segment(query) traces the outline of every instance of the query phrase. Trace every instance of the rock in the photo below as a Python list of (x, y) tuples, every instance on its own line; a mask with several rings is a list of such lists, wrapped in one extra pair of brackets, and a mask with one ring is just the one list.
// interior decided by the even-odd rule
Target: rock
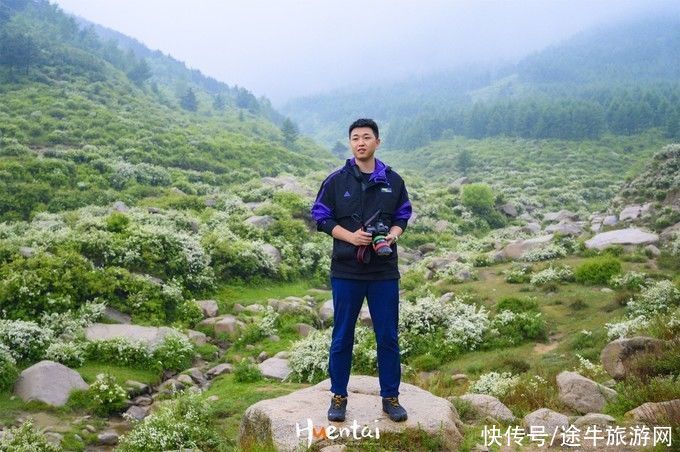
[(129, 207), (123, 202), (121, 201), (117, 201), (115, 202), (114, 202), (112, 207), (114, 211), (124, 213), (129, 211)]
[(329, 299), (323, 303), (319, 311), (319, 316), (322, 321), (325, 322), (333, 319), (334, 311), (333, 304), (333, 300)]
[(288, 364), (288, 360), (279, 358), (269, 358), (258, 365), (258, 366), (264, 377), (280, 380), (285, 380), (290, 374), (292, 372)]
[(580, 235), (583, 229), (576, 223), (569, 221), (564, 221), (564, 220), (555, 225), (550, 225), (545, 228), (545, 232), (552, 233), (558, 233), (564, 235)]
[(454, 262), (458, 261), (458, 255), (453, 255), (445, 257), (437, 257), (429, 259), (425, 267), (434, 272), (436, 272), (445, 268)]
[(206, 372), (206, 376), (210, 379), (214, 378), (220, 375), (232, 372), (233, 368), (231, 364), (227, 363), (221, 363), (210, 369)]
[(565, 220), (575, 220), (579, 217), (576, 213), (566, 210), (561, 210), (557, 212), (549, 212), (544, 215), (543, 220), (551, 222), (559, 222)]
[(465, 394), (459, 399), (467, 401), (471, 404), (477, 413), (482, 416), (488, 416), (494, 419), (511, 422), (514, 421), (515, 418), (511, 411), (501, 402), (493, 396), (481, 394)]
[(609, 216), (605, 216), (602, 222), (603, 227), (604, 226), (613, 226), (617, 224), (618, 220), (616, 215), (607, 215)]
[(244, 306), (239, 303), (235, 303), (232, 309), (232, 311), (234, 314), (238, 314), (242, 312), (243, 312), (244, 308), (245, 310)]
[(275, 223), (275, 219), (270, 216), (267, 215), (263, 216), (252, 216), (243, 221), (248, 226), (259, 228), (264, 230), (268, 230)]
[(571, 408), (581, 413), (600, 412), (607, 401), (613, 399), (617, 393), (613, 390), (595, 382), (574, 372), (564, 371), (557, 375), (557, 382), (559, 394), (558, 399)]
[(631, 205), (626, 207), (620, 212), (619, 217), (619, 221), (627, 221), (636, 219), (648, 212), (652, 204), (648, 203), (643, 205)]
[(541, 408), (528, 414), (524, 418), (524, 424), (528, 431), (532, 427), (543, 426), (546, 432), (553, 432), (557, 429), (558, 433), (569, 427), (569, 418), (565, 415), (546, 408)]
[(459, 188), (463, 185), (468, 184), (472, 183), (471, 182), (469, 178), (465, 176), (464, 176), (457, 179), (452, 182), (451, 186), (455, 188)]
[(347, 447), (344, 445), (331, 445), (333, 446), (328, 446), (321, 449), (320, 452), (341, 452), (347, 450)]
[(147, 417), (149, 413), (149, 406), (143, 407), (144, 406), (133, 405), (127, 409), (123, 416), (140, 421)]
[(602, 224), (600, 223), (595, 223), (591, 225), (590, 230), (595, 233), (597, 233), (601, 230), (602, 226)]
[(274, 355), (274, 357), (279, 358), (285, 359), (289, 358), (290, 354), (290, 352), (286, 351), (280, 351)]
[(207, 343), (207, 336), (203, 333), (198, 331), (192, 330), (187, 330), (186, 333), (187, 336), (192, 343), (197, 346), (204, 345)]
[[(435, 436), (441, 434), (443, 438), (443, 450), (457, 450), (462, 438), (457, 426), (459, 419), (450, 402), (405, 382), (400, 385), (400, 401), (408, 411), (408, 421), (397, 423), (390, 421), (382, 411), (378, 378), (366, 376), (350, 376), (348, 388), (350, 402), (345, 423), (331, 423), (337, 427), (352, 427), (352, 422), (356, 421), (360, 433), (363, 426), (367, 426), (375, 434), (375, 428), (379, 429), (381, 435), (386, 432), (400, 433), (406, 429), (421, 428), (428, 434)], [(329, 379), (316, 385), (299, 390), (284, 396), (258, 402), (247, 409), (242, 420), (239, 438), (239, 442), (265, 443), (271, 439), (276, 450), (283, 451), (292, 451), (301, 445), (306, 448), (308, 436), (296, 437), (296, 424), (301, 428), (307, 428), (309, 421), (314, 426), (328, 426), (327, 415), (328, 403), (331, 396)], [(348, 438), (344, 436), (334, 440), (334, 445), (340, 444)]]
[(658, 257), (661, 253), (661, 251), (655, 246), (651, 244), (649, 245), (647, 245), (644, 249), (650, 254), (655, 257)]
[(89, 424), (86, 424), (84, 428), (87, 432), (92, 433), (94, 433), (98, 430), (93, 425)]
[(19, 253), (22, 257), (26, 258), (30, 258), (34, 256), (36, 251), (34, 248), (30, 247), (23, 246), (19, 248)]
[(505, 204), (501, 206), (501, 211), (508, 216), (513, 217), (517, 217), (518, 213), (516, 207), (509, 203)]
[(433, 252), (437, 250), (437, 245), (434, 243), (426, 243), (424, 244), (423, 244), (418, 247), (418, 251), (423, 255)]
[(183, 385), (186, 387), (194, 386), (195, 384), (194, 380), (193, 379), (190, 375), (185, 374), (181, 374), (175, 379), (178, 381)]
[(295, 328), (296, 332), (302, 337), (307, 337), (314, 328), (313, 326), (303, 323), (296, 323)]
[(452, 382), (457, 383), (463, 383), (469, 381), (469, 377), (465, 374), (459, 373), (460, 374), (455, 374), (451, 376), (451, 378)]
[(282, 257), (280, 252), (277, 248), (272, 245), (268, 244), (263, 244), (262, 247), (263, 252), (271, 258), (273, 263), (274, 263), (274, 266), (278, 266), (281, 262), (282, 261)]
[(139, 395), (146, 394), (150, 393), (150, 389), (149, 385), (139, 382), (132, 380), (125, 380), (124, 387), (128, 393), (129, 397), (135, 397)]
[(626, 229), (614, 230), (597, 234), (593, 237), (585, 242), (586, 247), (590, 249), (603, 249), (610, 245), (618, 244), (623, 245), (635, 245), (655, 243), (658, 242), (659, 238), (656, 234), (646, 232), (636, 228), (630, 228)]
[(523, 226), (523, 230), (532, 234), (536, 234), (541, 231), (541, 225), (535, 222), (530, 222)]
[(117, 338), (121, 338), (134, 341), (141, 342), (151, 348), (159, 344), (167, 334), (172, 334), (176, 331), (167, 327), (154, 327), (137, 325), (96, 323), (85, 328), (85, 338), (90, 341), (107, 340)]
[(147, 210), (148, 213), (153, 214), (157, 214), (161, 213), (161, 209), (156, 207), (148, 207)]
[(217, 402), (215, 401), (219, 400), (219, 396), (215, 395), (210, 395), (206, 400), (210, 402)]
[(259, 313), (265, 311), (266, 308), (263, 305), (255, 303), (244, 307), (244, 311), (247, 311), (253, 313)]
[(270, 357), (268, 353), (266, 351), (262, 351), (258, 356), (257, 358), (257, 362), (260, 363), (264, 361)]
[(364, 303), (361, 308), (360, 310), (358, 319), (361, 324), (367, 327), (372, 327), (373, 323), (371, 318), (369, 309), (367, 303)]
[(604, 347), (601, 353), (600, 357), (604, 370), (613, 378), (617, 380), (623, 380), (628, 375), (630, 366), (637, 354), (647, 352), (659, 350), (663, 347), (664, 342), (658, 339), (649, 337), (639, 336), (638, 337), (618, 339), (611, 342)]
[(578, 427), (584, 429), (588, 426), (594, 425), (602, 427), (616, 424), (616, 419), (613, 417), (605, 414), (597, 413), (589, 413), (585, 415), (577, 418), (572, 424)]
[(521, 255), (530, 250), (541, 247), (549, 243), (553, 238), (553, 234), (548, 234), (525, 240), (518, 241), (510, 243), (503, 248), (503, 254), (508, 258), (513, 259), (517, 259), (521, 257)]
[(435, 232), (440, 233), (445, 232), (448, 228), (450, 224), (447, 220), (441, 220), (435, 221), (434, 230)]
[(215, 207), (217, 203), (216, 199), (212, 198), (206, 198), (204, 201), (204, 205), (207, 207)]
[(196, 300), (196, 304), (201, 310), (205, 318), (211, 318), (217, 316), (219, 311), (218, 304), (215, 300)]
[(161, 383), (158, 387), (158, 393), (167, 393), (171, 394), (175, 392), (181, 391), (185, 386), (181, 382), (174, 378), (170, 378)]
[(131, 315), (123, 313), (111, 307), (107, 306), (104, 311), (102, 315), (103, 319), (109, 322), (121, 324), (132, 324)]
[(153, 403), (153, 399), (148, 396), (143, 395), (135, 397), (132, 401), (133, 406), (134, 405), (143, 406), (148, 406), (152, 404)]
[(677, 223), (664, 229), (660, 234), (660, 239), (663, 241), (668, 241), (672, 239), (676, 234), (680, 234), (680, 222)]
[(107, 431), (100, 433), (97, 437), (97, 441), (98, 445), (117, 445), (119, 440), (119, 435), (114, 431)]
[(61, 443), (64, 438), (65, 437), (61, 434), (56, 432), (53, 432), (49, 431), (44, 433), (44, 435), (48, 443), (52, 444), (59, 447), (61, 446)]
[(309, 306), (307, 302), (301, 298), (297, 297), (288, 297), (282, 300), (272, 299), (268, 299), (268, 305), (272, 307), (277, 313), (299, 313), (316, 315), (315, 310)]
[(680, 413), (680, 399), (675, 399), (670, 401), (658, 402), (659, 403), (648, 402), (626, 413), (624, 417), (631, 418), (636, 421), (641, 422), (658, 425), (667, 425), (670, 420), (677, 420)]
[(23, 401), (37, 400), (53, 406), (63, 406), (67, 401), (71, 392), (75, 390), (87, 390), (89, 387), (82, 378), (79, 373), (59, 363), (47, 360), (43, 360), (23, 370), (14, 386), (14, 393), (20, 397)]
[(232, 334), (240, 331), (243, 327), (243, 323), (237, 320), (234, 316), (226, 314), (218, 317), (214, 317), (203, 320), (197, 325), (205, 327), (212, 328), (215, 334), (225, 333), (226, 334)]

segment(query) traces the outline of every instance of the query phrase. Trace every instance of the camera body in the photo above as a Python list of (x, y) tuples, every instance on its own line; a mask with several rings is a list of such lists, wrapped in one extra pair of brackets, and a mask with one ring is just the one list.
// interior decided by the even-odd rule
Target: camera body
[(365, 230), (372, 235), (372, 242), (373, 248), (377, 255), (383, 257), (388, 256), (392, 253), (392, 249), (387, 242), (386, 237), (389, 232), (389, 227), (384, 224), (379, 218), (375, 222), (366, 226)]

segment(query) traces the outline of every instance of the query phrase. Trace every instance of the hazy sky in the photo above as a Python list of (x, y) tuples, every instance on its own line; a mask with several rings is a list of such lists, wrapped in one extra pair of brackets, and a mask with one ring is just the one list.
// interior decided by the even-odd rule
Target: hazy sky
[(663, 9), (679, 10), (680, 2), (671, 0), (534, 0), (530, 1), (358, 0), (97, 0), (55, 0), (64, 10), (136, 38), (152, 49), (158, 49), (221, 81), (246, 87), (257, 95), (265, 95), (279, 105), (289, 98), (316, 93), (363, 81), (372, 82), (431, 72), (475, 62), (513, 61), (526, 54), (593, 26)]

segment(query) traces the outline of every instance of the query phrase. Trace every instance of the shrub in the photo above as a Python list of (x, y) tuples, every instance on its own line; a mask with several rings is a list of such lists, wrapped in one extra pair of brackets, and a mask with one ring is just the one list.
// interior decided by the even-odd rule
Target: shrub
[(605, 327), (607, 330), (607, 335), (610, 340), (625, 338), (633, 336), (637, 332), (645, 328), (649, 325), (649, 321), (643, 316), (639, 316), (634, 318), (633, 318), (616, 323), (606, 323)]
[(654, 283), (644, 288), (637, 297), (627, 304), (627, 309), (629, 317), (644, 316), (648, 318), (654, 315), (662, 314), (667, 312), (672, 308), (680, 304), (680, 291), (670, 280), (662, 280)]
[(17, 427), (10, 428), (4, 431), (0, 441), (0, 451), (5, 452), (58, 452), (62, 448), (47, 441), (46, 437), (33, 425), (33, 421), (29, 419)]
[(561, 267), (553, 267), (552, 265), (547, 268), (531, 276), (530, 283), (539, 286), (570, 281), (574, 280), (574, 275), (570, 268), (565, 266)]
[(115, 339), (101, 340), (88, 342), (87, 347), (87, 355), (89, 360), (100, 362), (113, 362), (124, 366), (139, 367), (148, 367), (151, 363), (151, 357), (148, 348), (144, 343), (130, 340), (123, 338), (113, 338)]
[(27, 362), (33, 362), (41, 359), (54, 338), (51, 330), (41, 327), (36, 322), (18, 320), (14, 321), (8, 320), (0, 320), (0, 343), (5, 345), (15, 360)]
[(615, 275), (611, 278), (609, 283), (611, 287), (618, 289), (622, 289), (632, 291), (637, 291), (641, 289), (646, 282), (646, 274), (641, 272), (630, 271), (622, 274)]
[(524, 264), (520, 264), (514, 263), (509, 270), (502, 271), (505, 276), (505, 281), (508, 283), (514, 284), (529, 283), (531, 276), (531, 266)]
[(567, 250), (563, 246), (556, 244), (549, 244), (542, 247), (538, 248), (531, 249), (523, 253), (520, 257), (520, 259), (529, 262), (535, 262), (558, 258), (563, 257), (567, 255)]
[(470, 393), (485, 394), (496, 397), (500, 397), (504, 395), (514, 387), (519, 381), (519, 376), (514, 376), (508, 372), (499, 373), (497, 372), (490, 372), (480, 376), (479, 379), (472, 384), (469, 390)]
[(466, 207), (479, 215), (484, 215), (491, 211), (494, 207), (495, 197), (492, 189), (489, 185), (480, 183), (466, 184), (462, 187), (461, 202)]
[(101, 415), (108, 415), (112, 413), (119, 412), (126, 406), (127, 393), (123, 387), (119, 385), (115, 376), (107, 373), (101, 373), (96, 376), (95, 381), (91, 384), (88, 390), (88, 394), (94, 403), (94, 408), (97, 413)]
[(526, 340), (544, 339), (546, 336), (546, 326), (544, 321), (540, 312), (524, 312), (516, 313), (507, 309), (498, 313), (492, 320), (487, 335), (488, 339), (483, 343), (488, 347), (495, 347), (511, 345), (516, 345)]
[(526, 312), (539, 312), (538, 302), (533, 298), (524, 298), (508, 297), (504, 297), (497, 303), (496, 307), (496, 311), (500, 312), (505, 310), (510, 311), (517, 313)]
[(53, 342), (47, 349), (45, 353), (45, 359), (47, 359), (61, 363), (69, 367), (79, 367), (84, 364), (86, 356), (86, 347), (84, 344), (76, 342), (60, 342)]
[(176, 331), (166, 334), (160, 344), (157, 345), (152, 354), (152, 358), (160, 370), (169, 370), (180, 371), (186, 369), (191, 365), (195, 352), (194, 346), (186, 336)]
[(202, 399), (200, 394), (182, 393), (175, 399), (161, 403), (159, 409), (142, 421), (134, 421), (132, 430), (121, 437), (117, 450), (124, 452), (161, 452), (167, 450), (179, 450), (190, 449), (213, 450), (218, 446), (217, 430), (212, 426), (212, 411), (208, 402)]
[(289, 359), (289, 365), (292, 371), (291, 375), (295, 380), (313, 383), (320, 381), (326, 377), (328, 370), (329, 350), (331, 343), (331, 329), (324, 330), (314, 330), (306, 337), (292, 344)]
[(621, 272), (621, 264), (619, 260), (613, 257), (607, 256), (600, 256), (598, 257), (590, 258), (576, 268), (575, 274), (576, 281), (583, 284), (597, 284), (604, 285), (608, 283), (613, 276)]
[(247, 360), (243, 359), (238, 363), (234, 366), (234, 380), (241, 383), (250, 383), (260, 381), (263, 377), (262, 373), (258, 367)]
[(411, 366), (418, 370), (425, 371), (433, 371), (441, 365), (441, 358), (435, 356), (429, 353), (428, 353), (417, 356), (410, 361)]
[(18, 371), (16, 365), (16, 361), (8, 350), (4, 345), (0, 344), (0, 392), (11, 388), (14, 384), (18, 376)]

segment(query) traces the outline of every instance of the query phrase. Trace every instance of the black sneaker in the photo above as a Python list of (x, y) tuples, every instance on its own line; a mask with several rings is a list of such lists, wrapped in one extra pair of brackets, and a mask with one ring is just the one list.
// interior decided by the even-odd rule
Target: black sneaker
[(344, 397), (336, 394), (332, 398), (327, 417), (329, 421), (334, 422), (341, 422), (345, 420), (346, 411), (347, 403), (347, 398), (345, 395)]
[(399, 403), (398, 397), (388, 397), (382, 399), (383, 411), (388, 414), (390, 419), (395, 422), (401, 422), (407, 420), (407, 412)]

